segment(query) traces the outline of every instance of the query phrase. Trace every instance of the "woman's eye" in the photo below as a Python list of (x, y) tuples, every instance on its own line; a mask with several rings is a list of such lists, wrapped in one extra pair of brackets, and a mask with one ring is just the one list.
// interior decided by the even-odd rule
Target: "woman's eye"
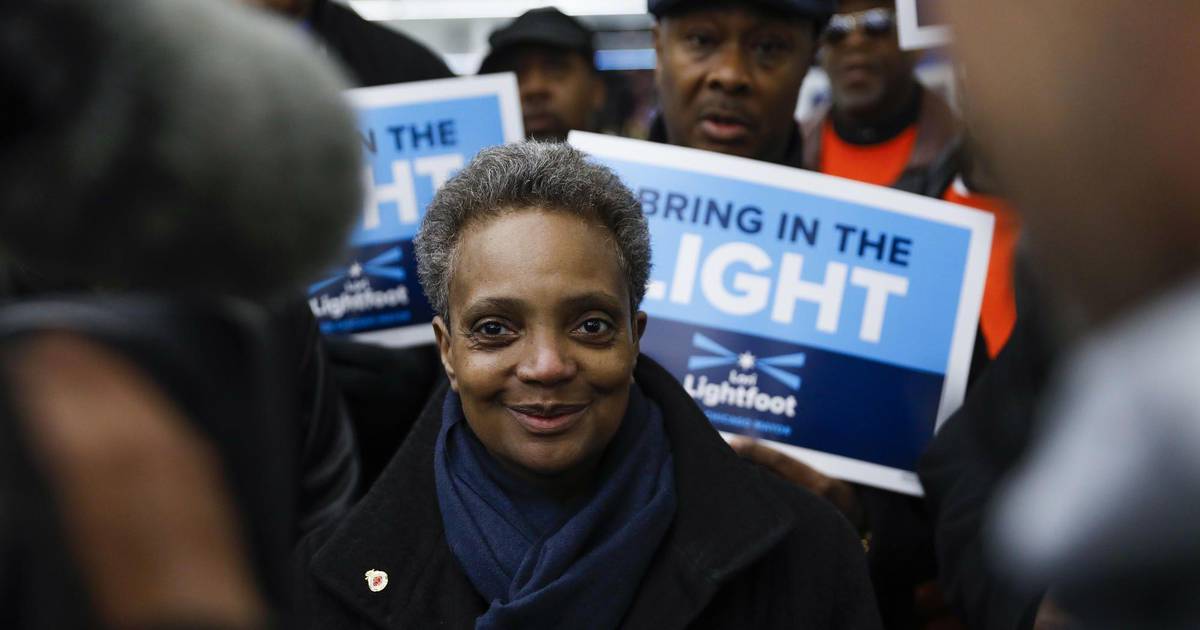
[(493, 321), (488, 321), (478, 325), (475, 330), (479, 334), (485, 336), (500, 336), (510, 332), (509, 328), (501, 323)]
[(585, 334), (592, 336), (606, 334), (612, 330), (612, 325), (608, 322), (601, 319), (594, 318), (586, 320), (576, 329)]

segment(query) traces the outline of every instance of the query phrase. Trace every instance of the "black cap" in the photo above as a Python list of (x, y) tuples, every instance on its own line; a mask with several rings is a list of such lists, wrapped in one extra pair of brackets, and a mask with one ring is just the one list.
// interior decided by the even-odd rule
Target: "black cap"
[[(753, 0), (753, 3), (767, 7), (786, 14), (790, 14), (797, 17), (824, 20), (836, 12), (837, 0)], [(679, 10), (684, 10), (713, 0), (649, 0), (648, 5), (649, 12), (659, 18)]]
[(552, 7), (545, 7), (527, 11), (506, 26), (495, 31), (489, 37), (490, 51), (482, 63), (479, 71), (481, 74), (496, 71), (495, 66), (504, 52), (515, 46), (525, 44), (533, 44), (565, 49), (578, 52), (584, 55), (590, 66), (593, 62), (594, 49), (592, 41), (593, 35), (589, 29), (577, 20)]

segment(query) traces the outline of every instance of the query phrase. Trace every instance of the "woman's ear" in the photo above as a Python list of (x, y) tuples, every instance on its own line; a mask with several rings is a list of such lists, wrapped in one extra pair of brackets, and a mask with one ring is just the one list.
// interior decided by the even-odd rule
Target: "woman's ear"
[(640, 341), (644, 334), (647, 326), (648, 318), (647, 314), (643, 311), (638, 310), (633, 317), (633, 341), (635, 349), (640, 352)]
[(436, 342), (439, 350), (440, 359), (452, 389), (457, 392), (458, 391), (456, 378), (452, 359), (453, 353), (451, 341), (451, 335), (448, 324), (440, 315), (434, 317), (432, 324), (434, 329)]
[(634, 355), (632, 369), (630, 375), (630, 383), (634, 382), (633, 370), (636, 370), (638, 359), (640, 356), (640, 341), (644, 334), (647, 324), (648, 319), (647, 314), (643, 311), (637, 311), (633, 317), (633, 327), (632, 325)]

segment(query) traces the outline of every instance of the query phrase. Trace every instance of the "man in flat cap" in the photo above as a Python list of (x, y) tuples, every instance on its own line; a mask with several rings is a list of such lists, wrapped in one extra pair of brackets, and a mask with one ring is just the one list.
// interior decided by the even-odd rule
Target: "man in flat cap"
[(802, 141), (794, 115), (802, 83), (813, 60), (817, 33), (835, 9), (835, 0), (758, 0), (751, 2), (723, 0), (651, 0), (648, 7), (658, 20), (653, 32), (657, 61), (656, 76), (662, 111), (652, 125), (650, 139), (676, 145), (704, 149), (798, 167), (803, 165)]
[(526, 134), (530, 139), (562, 141), (571, 129), (592, 130), (595, 118), (605, 101), (605, 86), (594, 65), (593, 34), (587, 27), (552, 6), (528, 11), (508, 25), (493, 32), (489, 38), (491, 49), (480, 68), (480, 74), (514, 72), (517, 76)]

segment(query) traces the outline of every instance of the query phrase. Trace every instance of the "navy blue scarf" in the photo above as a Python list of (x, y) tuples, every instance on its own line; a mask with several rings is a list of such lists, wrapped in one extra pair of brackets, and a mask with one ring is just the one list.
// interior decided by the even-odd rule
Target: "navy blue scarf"
[(448, 544), (476, 590), (489, 602), (489, 609), (476, 621), (476, 628), (581, 628), (609, 629), (617, 626), (631, 603), (643, 575), (674, 517), (676, 502), (673, 461), (659, 408), (633, 385), (626, 414), (600, 462), (593, 490), (566, 506), (542, 495), (501, 468), (465, 424), (458, 395), (450, 391), (443, 407), (443, 424), (435, 449), (436, 487)]

